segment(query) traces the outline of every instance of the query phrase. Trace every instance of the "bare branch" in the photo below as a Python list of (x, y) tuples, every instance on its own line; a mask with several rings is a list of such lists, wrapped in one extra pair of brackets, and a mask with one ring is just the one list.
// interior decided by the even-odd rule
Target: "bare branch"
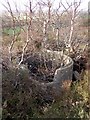
[(73, 4), (74, 4), (74, 8), (72, 5), (73, 9), (72, 7), (72, 15), (71, 22), (70, 33), (68, 42), (69, 44), (69, 48), (72, 49), (72, 44), (71, 46), (72, 40), (72, 38), (74, 30), (74, 26), (75, 18), (77, 16), (75, 16), (77, 12), (77, 8), (79, 7), (81, 2), (80, 1), (78, 5), (75, 1)]
[(61, 1), (61, 4), (64, 8), (67, 13), (69, 14), (68, 9), (73, 5), (71, 4), (67, 9), (66, 7)]

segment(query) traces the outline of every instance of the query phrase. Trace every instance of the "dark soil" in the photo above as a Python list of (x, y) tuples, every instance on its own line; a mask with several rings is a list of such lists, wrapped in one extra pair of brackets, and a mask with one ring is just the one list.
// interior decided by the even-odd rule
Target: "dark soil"
[[(51, 82), (52, 82), (54, 77), (54, 74), (57, 68), (58, 68), (62, 65), (59, 63), (58, 64), (54, 61), (52, 60), (54, 59), (45, 58), (44, 60), (44, 56), (42, 54), (38, 53), (33, 53), (35, 54), (29, 54), (23, 57), (25, 58), (23, 62), (23, 64), (27, 64), (27, 66), (29, 70), (30, 77), (34, 80), (36, 80), (40, 82), (46, 82), (44, 83)], [(79, 74), (80, 74), (87, 69), (87, 59), (86, 57), (82, 57), (81, 55), (81, 57), (77, 59), (75, 56), (76, 55), (74, 55), (69, 56), (73, 59), (74, 65), (73, 63), (73, 68), (72, 81), (76, 81), (77, 79), (75, 78), (78, 78), (74, 76), (74, 72), (77, 71), (79, 76)], [(2, 62), (2, 70), (8, 71), (7, 70), (9, 69), (8, 65), (4, 62)]]
[[(53, 60), (49, 59), (47, 59), (42, 56), (37, 53), (33, 55), (29, 55), (31, 56), (27, 58), (24, 62), (24, 64), (27, 64), (29, 70), (30, 76), (32, 79), (42, 82), (47, 82), (45, 83), (49, 82), (52, 82), (54, 77), (55, 70), (61, 66), (61, 65), (59, 62), (58, 64), (53, 62)], [(84, 71), (86, 70), (86, 65), (87, 61), (86, 58), (81, 57), (77, 59), (74, 57), (70, 57), (73, 59), (74, 65), (73, 63), (73, 68), (72, 81), (76, 81), (77, 80), (77, 76), (74, 76), (74, 75), (75, 70), (78, 74), (79, 75)]]
[(45, 58), (44, 60), (44, 57), (39, 55), (40, 54), (36, 54), (32, 55), (23, 62), (26, 64), (27, 64), (29, 71), (31, 77), (35, 80), (43, 82), (52, 82), (54, 77), (55, 70), (61, 65), (59, 63), (57, 66), (57, 62), (56, 64), (55, 62), (53, 66), (53, 60), (47, 59)]

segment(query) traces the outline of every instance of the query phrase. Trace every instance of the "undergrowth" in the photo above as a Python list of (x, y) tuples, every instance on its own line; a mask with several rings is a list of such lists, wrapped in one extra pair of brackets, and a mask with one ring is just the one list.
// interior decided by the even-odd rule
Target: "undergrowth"
[(52, 103), (45, 103), (44, 96), (45, 98), (45, 94), (40, 88), (40, 87), (35, 85), (32, 81), (29, 76), (29, 73), (27, 69), (19, 69), (19, 70), (15, 72), (15, 70), (8, 70), (7, 72), (3, 71), (3, 82), (2, 80), (3, 90), (2, 102), (3, 112), (3, 120), (10, 119), (21, 120), (23, 119), (28, 120), (32, 118), (89, 118), (89, 98), (88, 79), (88, 71), (85, 72), (83, 77), (82, 80), (74, 82), (72, 84), (69, 90), (70, 91), (64, 91), (58, 99), (54, 99)]

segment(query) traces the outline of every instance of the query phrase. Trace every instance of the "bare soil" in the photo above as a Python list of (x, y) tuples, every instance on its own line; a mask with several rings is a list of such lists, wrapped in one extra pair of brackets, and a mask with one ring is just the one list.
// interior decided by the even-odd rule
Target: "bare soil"
[(39, 56), (39, 54), (34, 54), (36, 55), (32, 55), (23, 62), (26, 64), (27, 64), (29, 70), (30, 76), (31, 77), (35, 80), (42, 82), (52, 82), (54, 77), (55, 70), (60, 67), (60, 63), (58, 64), (54, 64), (53, 66), (53, 60), (47, 59), (45, 57), (45, 60), (43, 56)]

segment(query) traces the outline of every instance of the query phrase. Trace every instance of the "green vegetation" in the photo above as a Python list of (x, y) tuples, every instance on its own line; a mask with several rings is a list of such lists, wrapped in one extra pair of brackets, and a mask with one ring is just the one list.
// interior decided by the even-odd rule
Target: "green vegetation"
[(15, 34), (18, 34), (20, 32), (21, 28), (20, 27), (16, 27), (13, 31), (13, 28), (5, 28), (3, 29), (3, 33), (7, 35), (13, 35), (13, 34), (15, 30)]
[(47, 112), (46, 111), (44, 116), (46, 117), (65, 118), (89, 118), (89, 98), (88, 83), (88, 78), (86, 74), (84, 77), (84, 80), (77, 82), (76, 82), (72, 85), (71, 90), (68, 94), (67, 92), (65, 96), (65, 94), (62, 96), (61, 97), (60, 101), (56, 102), (51, 106), (49, 108)]
[[(8, 115), (10, 118), (17, 119), (24, 119), (28, 120), (31, 118), (85, 118), (89, 118), (89, 100), (88, 81), (88, 71), (85, 72), (82, 80), (75, 82), (72, 84), (69, 91), (66, 91), (62, 92), (61, 97), (57, 99), (51, 104), (45, 104), (44, 106), (40, 106), (43, 101), (43, 95), (41, 97), (41, 93), (40, 92), (42, 92), (39, 87), (32, 83), (32, 81), (29, 77), (29, 74), (27, 69), (26, 68), (24, 69), (20, 69), (17, 71), (13, 70), (6, 72), (3, 73), (3, 95), (3, 120), (5, 120), (7, 117)], [(6, 92), (7, 90), (7, 94)]]

